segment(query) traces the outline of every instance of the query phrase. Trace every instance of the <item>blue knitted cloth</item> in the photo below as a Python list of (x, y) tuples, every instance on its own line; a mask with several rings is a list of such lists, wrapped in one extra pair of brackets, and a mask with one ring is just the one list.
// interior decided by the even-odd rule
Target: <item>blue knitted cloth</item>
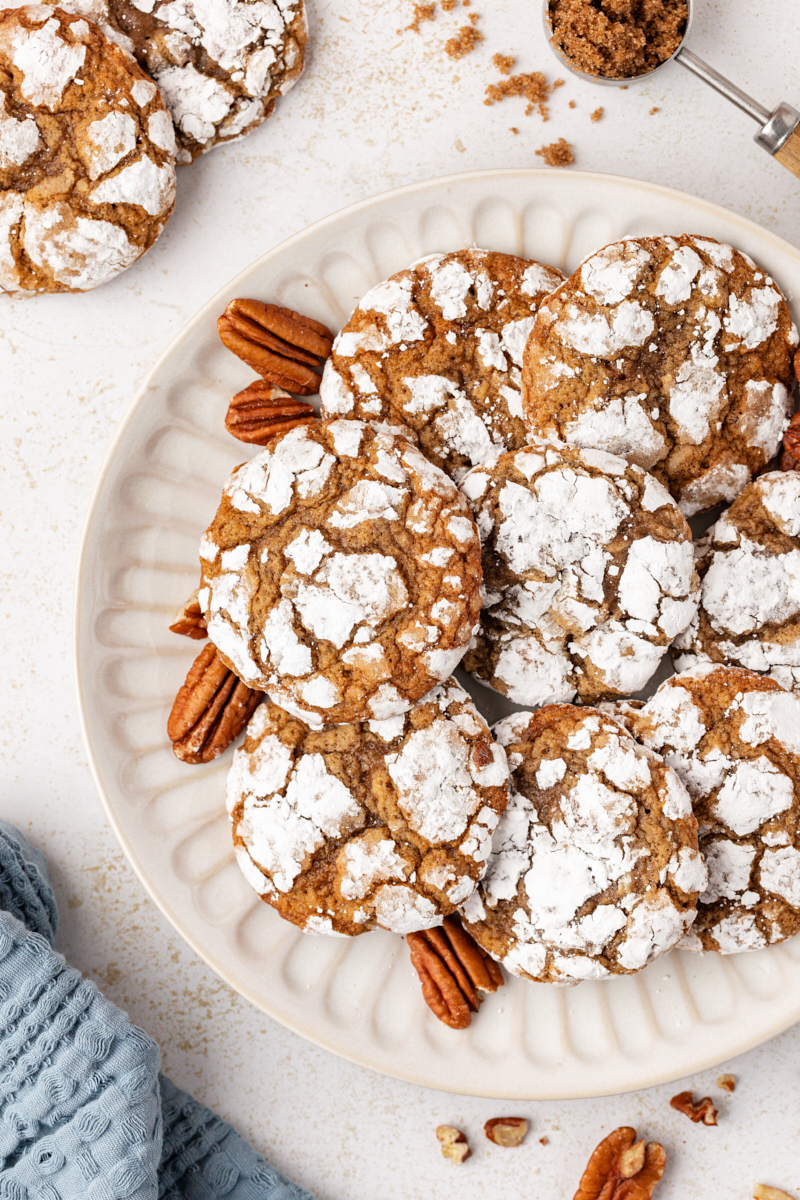
[(10, 1200), (273, 1200), (313, 1200), (308, 1194), (269, 1165), (227, 1124), (158, 1073), (159, 1051), (155, 1043), (51, 948), (58, 916), (44, 858), (12, 826), (0, 821), (0, 1018), (0, 1197)]

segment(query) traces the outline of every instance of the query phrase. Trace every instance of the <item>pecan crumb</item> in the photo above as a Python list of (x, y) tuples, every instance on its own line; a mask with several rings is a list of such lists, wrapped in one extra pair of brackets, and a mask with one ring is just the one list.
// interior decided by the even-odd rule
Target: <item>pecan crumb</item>
[(574, 100), (570, 100), (568, 105), (570, 109), (575, 109), (576, 106), (576, 102)]
[(784, 1191), (761, 1184), (756, 1184), (753, 1193), (754, 1200), (794, 1200), (794, 1198)]
[(723, 1090), (729, 1093), (733, 1093), (736, 1088), (736, 1077), (731, 1074), (722, 1074), (717, 1081), (717, 1085)]
[(701, 1122), (707, 1126), (717, 1126), (717, 1111), (710, 1097), (704, 1097), (695, 1102), (693, 1095), (690, 1091), (685, 1091), (673, 1097), (670, 1101), (670, 1106), (688, 1116), (691, 1121), (695, 1123)]
[(601, 106), (596, 109), (590, 114), (590, 119), (593, 123), (597, 123), (602, 119), (604, 112), (604, 108)]
[(539, 1140), (540, 1144), (544, 1146), (549, 1144), (549, 1140), (546, 1136), (542, 1136)]
[(535, 151), (536, 155), (542, 157), (547, 165), (558, 167), (572, 165), (575, 160), (572, 145), (562, 137), (556, 142), (543, 146)]
[(436, 1128), (436, 1135), (442, 1146), (442, 1155), (457, 1165), (463, 1163), (471, 1154), (466, 1138), (462, 1132), (453, 1126), (441, 1125)]
[[(461, 27), (458, 31), (457, 35), (449, 39), (445, 44), (444, 48), (447, 55), (454, 59), (460, 59), (473, 51), (484, 39), (483, 33), (472, 24), (468, 24)], [(471, 14), (470, 19), (478, 19), (477, 14)]]
[(206, 622), (198, 600), (199, 588), (195, 590), (176, 615), (174, 622), (169, 627), (170, 631), (197, 640), (207, 638)]
[(653, 106), (649, 111), (649, 115), (654, 115), (659, 112), (660, 112), (660, 108), (657, 106)]
[(530, 115), (536, 108), (544, 121), (548, 120), (549, 112), (546, 103), (552, 90), (543, 72), (533, 72), (511, 76), (497, 83), (487, 85), (484, 104), (490, 106), (512, 96), (520, 96), (528, 102), (524, 115)]
[(510, 55), (503, 55), (497, 52), (492, 59), (492, 63), (499, 73), (506, 76), (510, 74), (515, 64), (516, 60), (514, 56)]
[(488, 1120), (483, 1127), (487, 1139), (502, 1147), (516, 1147), (520, 1145), (526, 1136), (528, 1124), (526, 1119), (518, 1117), (501, 1117)]
[(519, 129), (516, 127), (510, 127), (510, 131), (515, 135), (519, 135)]

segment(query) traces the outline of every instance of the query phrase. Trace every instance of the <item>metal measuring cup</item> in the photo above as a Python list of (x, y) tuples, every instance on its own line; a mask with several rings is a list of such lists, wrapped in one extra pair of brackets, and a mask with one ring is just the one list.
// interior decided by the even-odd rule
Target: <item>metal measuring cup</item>
[(582, 71), (571, 62), (553, 42), (553, 31), (550, 16), (551, 0), (543, 0), (543, 19), (548, 45), (565, 69), (579, 78), (603, 85), (627, 86), (640, 80), (650, 78), (674, 60), (692, 72), (759, 123), (760, 127), (754, 138), (757, 143), (795, 175), (800, 177), (800, 111), (783, 101), (772, 112), (735, 85), (687, 48), (686, 43), (693, 18), (693, 0), (686, 0), (688, 15), (681, 43), (674, 53), (656, 68), (644, 74), (620, 79), (611, 79)]

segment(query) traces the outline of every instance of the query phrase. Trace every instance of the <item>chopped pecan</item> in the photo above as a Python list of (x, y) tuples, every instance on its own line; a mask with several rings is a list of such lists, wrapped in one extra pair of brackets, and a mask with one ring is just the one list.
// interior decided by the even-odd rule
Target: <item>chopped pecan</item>
[(276, 436), (298, 425), (312, 422), (315, 418), (313, 406), (297, 399), (281, 388), (260, 378), (232, 397), (225, 421), (226, 430), (240, 441), (252, 444), (265, 445)]
[(717, 1111), (710, 1097), (704, 1097), (695, 1103), (693, 1095), (690, 1091), (685, 1091), (674, 1096), (670, 1101), (671, 1107), (685, 1114), (695, 1123), (701, 1122), (707, 1126), (717, 1126)]
[(666, 1156), (663, 1147), (657, 1143), (645, 1143), (636, 1139), (636, 1131), (630, 1127), (620, 1127), (607, 1136), (595, 1149), (583, 1174), (574, 1200), (650, 1200), (665, 1170)]
[(528, 1124), (526, 1119), (518, 1117), (501, 1117), (488, 1120), (484, 1126), (484, 1131), (487, 1138), (494, 1143), (503, 1147), (516, 1147), (520, 1145), (526, 1136)]
[(167, 730), (175, 755), (182, 761), (194, 764), (210, 762), (221, 754), (243, 729), (264, 695), (247, 687), (223, 663), (214, 645), (209, 642), (192, 665), (173, 705), (167, 725)]
[(726, 1092), (733, 1093), (736, 1088), (736, 1077), (731, 1074), (724, 1074), (717, 1078), (717, 1086)]
[(424, 999), (437, 1017), (451, 1028), (462, 1029), (470, 1025), (472, 1012), (477, 1012), (481, 999), (478, 991), (493, 992), (504, 982), (498, 966), (463, 928), (457, 918), (447, 917), (441, 927), (425, 930), (406, 935), (411, 954), (411, 961), (420, 978)]
[(234, 299), (217, 322), (219, 335), (225, 346), (250, 366), (265, 380), (300, 395), (317, 393), (321, 377), (314, 369), (331, 353), (332, 334), (324, 325), (292, 310), (250, 299)]
[(436, 1135), (442, 1146), (442, 1155), (456, 1164), (461, 1164), (472, 1154), (464, 1134), (455, 1127), (447, 1125), (440, 1125), (436, 1130)]
[(176, 615), (175, 621), (169, 627), (170, 631), (197, 640), (207, 638), (206, 620), (202, 613), (198, 600), (199, 589), (196, 589)]
[(780, 469), (785, 471), (794, 470), (800, 470), (800, 413), (795, 413), (792, 417), (783, 438), (783, 448), (780, 460)]
[(784, 1191), (761, 1184), (756, 1184), (753, 1193), (754, 1200), (794, 1200), (794, 1198)]

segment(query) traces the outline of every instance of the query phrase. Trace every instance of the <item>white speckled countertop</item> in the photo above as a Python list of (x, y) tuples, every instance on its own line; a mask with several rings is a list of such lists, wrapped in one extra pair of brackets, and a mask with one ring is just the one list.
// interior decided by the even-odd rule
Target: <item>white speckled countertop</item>
[[(73, 576), (84, 511), (109, 441), (144, 372), (196, 308), (255, 257), (317, 218), (371, 194), (430, 177), (473, 169), (540, 166), (533, 150), (562, 136), (574, 144), (577, 167), (649, 179), (726, 205), (800, 246), (800, 183), (754, 145), (750, 120), (675, 64), (628, 91), (582, 84), (572, 77), (554, 94), (546, 126), (517, 99), (486, 108), (484, 86), (498, 78), (490, 59), (495, 52), (517, 55), (517, 70), (560, 74), (543, 41), (538, 0), (472, 0), (486, 42), (456, 63), (441, 48), (467, 15), (462, 8), (400, 35), (412, 15), (412, 0), (307, 0), (312, 37), (305, 76), (260, 131), (179, 171), (178, 206), (165, 235), (145, 259), (111, 284), (90, 295), (3, 300), (0, 354), (3, 459), (0, 535), (3, 569), (0, 815), (18, 824), (49, 856), (60, 908), (59, 948), (161, 1043), (166, 1073), (238, 1126), (265, 1155), (322, 1200), (467, 1200), (481, 1195), (509, 1200), (570, 1200), (592, 1147), (614, 1126), (629, 1124), (668, 1147), (668, 1169), (657, 1200), (749, 1197), (757, 1180), (800, 1194), (797, 1113), (800, 1109), (800, 1027), (726, 1066), (740, 1079), (734, 1096), (719, 1093), (716, 1068), (681, 1085), (719, 1098), (720, 1127), (694, 1126), (667, 1105), (676, 1085), (601, 1100), (502, 1104), (423, 1090), (349, 1064), (289, 1033), (237, 996), (186, 947), (147, 898), (108, 829), (89, 771), (78, 727), (70, 654)], [(798, 0), (697, 0), (691, 47), (767, 105), (800, 101)], [(490, 1146), (482, 1136), (483, 1121), (513, 1109), (533, 1122), (525, 1147), (513, 1152)], [(442, 1121), (463, 1127), (473, 1144), (473, 1157), (460, 1169), (443, 1162), (433, 1130)], [(588, 116), (600, 105), (606, 110), (597, 125)]]

